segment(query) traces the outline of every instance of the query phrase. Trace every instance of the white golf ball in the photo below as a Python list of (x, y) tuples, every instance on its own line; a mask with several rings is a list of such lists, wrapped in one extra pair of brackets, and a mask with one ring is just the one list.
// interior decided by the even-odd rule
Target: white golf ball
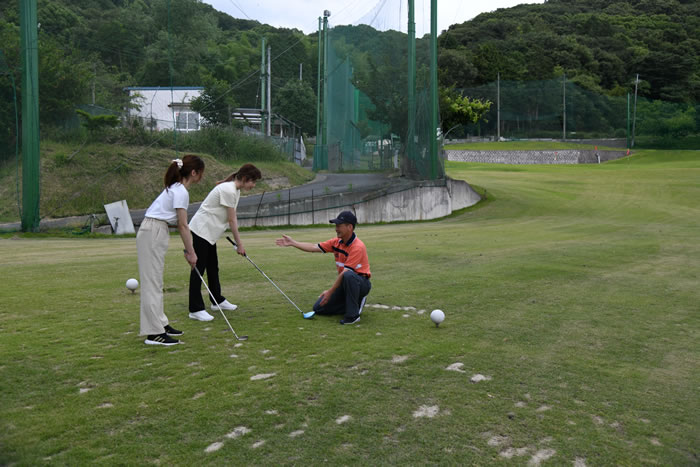
[(445, 315), (443, 311), (439, 309), (436, 309), (432, 311), (430, 315), (430, 319), (437, 325), (438, 325), (444, 321)]
[(137, 289), (139, 284), (137, 280), (133, 278), (131, 278), (126, 281), (126, 287), (133, 292), (136, 288)]

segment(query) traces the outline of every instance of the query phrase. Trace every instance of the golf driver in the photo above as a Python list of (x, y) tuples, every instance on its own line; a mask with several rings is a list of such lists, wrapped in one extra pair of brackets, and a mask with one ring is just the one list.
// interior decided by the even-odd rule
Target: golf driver
[(248, 340), (248, 336), (238, 336), (228, 320), (225, 315), (219, 304), (216, 300), (209, 288), (207, 284), (204, 280), (201, 274), (196, 267), (192, 269), (194, 269), (207, 290), (212, 300), (215, 304), (237, 340), (244, 341)]
[[(245, 254), (244, 256), (264, 277), (285, 297), (302, 315), (304, 319), (309, 319), (316, 315), (314, 311), (304, 313), (269, 277)], [(231, 238), (227, 236), (227, 240), (231, 243), (236, 251), (238, 250), (237, 245)]]

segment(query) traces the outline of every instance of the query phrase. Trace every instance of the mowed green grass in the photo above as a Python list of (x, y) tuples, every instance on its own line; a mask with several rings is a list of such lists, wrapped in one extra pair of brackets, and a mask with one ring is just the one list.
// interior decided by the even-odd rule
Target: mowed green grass
[[(127, 278), (138, 277), (135, 239), (62, 239), (2, 237), (3, 278), (0, 320), (0, 464), (316, 465), (458, 464), (509, 465), (697, 465), (700, 434), (700, 312), (700, 153), (646, 151), (613, 163), (582, 166), (517, 166), (447, 163), (448, 173), (486, 191), (485, 203), (439, 221), (358, 227), (357, 233), (368, 246), (374, 280), (369, 302), (391, 308), (367, 307), (358, 326), (340, 326), (336, 318), (320, 317), (307, 322), (246, 260), (235, 255), (226, 241), (218, 242), (224, 294), (241, 308), (228, 314), (236, 331), (251, 338), (238, 347), (222, 318), (203, 324), (187, 319), (187, 270), (178, 236), (172, 236), (166, 263), (166, 312), (174, 326), (185, 331), (184, 345), (168, 348), (145, 346), (138, 334), (139, 296), (123, 287)], [(331, 284), (334, 267), (331, 256), (276, 247), (273, 240), (283, 232), (300, 240), (316, 242), (334, 235), (330, 226), (247, 232), (241, 234), (251, 258), (303, 309), (309, 309), (319, 293)], [(437, 329), (427, 316), (434, 307), (445, 310), (446, 321)], [(470, 383), (476, 373), (491, 379)]]

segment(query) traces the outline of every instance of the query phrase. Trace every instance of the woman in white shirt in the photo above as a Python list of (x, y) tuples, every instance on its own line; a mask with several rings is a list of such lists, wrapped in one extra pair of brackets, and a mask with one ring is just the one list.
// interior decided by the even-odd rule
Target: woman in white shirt
[(197, 262), (197, 256), (192, 244), (192, 239), (188, 225), (187, 209), (189, 204), (188, 188), (193, 184), (199, 182), (203, 176), (205, 165), (202, 159), (194, 155), (187, 155), (182, 158), (173, 160), (164, 177), (165, 188), (148, 209), (137, 233), (138, 264), (141, 284), (140, 335), (147, 335), (145, 343), (151, 345), (163, 345), (168, 346), (178, 344), (178, 340), (171, 337), (184, 334), (171, 327), (164, 312), (163, 297), (163, 276), (165, 257), (169, 241), (169, 225), (176, 225), (185, 248), (185, 258), (192, 268)]
[[(238, 246), (237, 251), (239, 255), (245, 255), (245, 249), (239, 235), (236, 210), (240, 197), (240, 190), (251, 190), (262, 176), (260, 170), (251, 164), (245, 164), (239, 170), (220, 182), (208, 195), (190, 222), (190, 229), (192, 233), (194, 249), (197, 255), (197, 261), (196, 268), (203, 276), (206, 270), (208, 286), (222, 310), (234, 310), (238, 307), (231, 303), (221, 294), (216, 243), (228, 226)], [(189, 318), (204, 321), (210, 321), (215, 318), (207, 312), (201, 293), (201, 279), (193, 269), (190, 276), (189, 299)], [(216, 305), (212, 302), (211, 309), (216, 311)]]

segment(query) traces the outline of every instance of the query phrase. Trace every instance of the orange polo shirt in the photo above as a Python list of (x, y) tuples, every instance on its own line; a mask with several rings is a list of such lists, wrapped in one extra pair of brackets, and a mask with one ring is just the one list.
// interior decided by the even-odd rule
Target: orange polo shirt
[(321, 243), (318, 243), (318, 247), (325, 253), (333, 251), (337, 268), (339, 275), (346, 268), (366, 277), (371, 277), (370, 268), (366, 247), (362, 241), (353, 233), (346, 245), (341, 239), (337, 237)]

